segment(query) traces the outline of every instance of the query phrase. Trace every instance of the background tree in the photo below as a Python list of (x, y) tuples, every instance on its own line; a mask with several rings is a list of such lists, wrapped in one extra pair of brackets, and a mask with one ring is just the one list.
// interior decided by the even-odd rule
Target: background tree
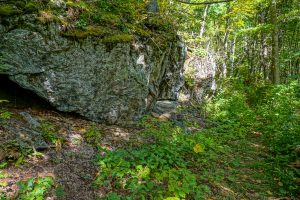
[(201, 51), (207, 56), (214, 56), (217, 66), (217, 73), (218, 77), (239, 77), (250, 83), (263, 82), (271, 82), (275, 84), (282, 82), (286, 82), (291, 79), (299, 79), (300, 57), (300, 19), (299, 2), (296, 0), (248, 0), (223, 1), (187, 1), (179, 0), (172, 3), (169, 1), (160, 1), (160, 4), (167, 4), (171, 7), (169, 13), (175, 18), (179, 25), (179, 32), (187, 43), (188, 49), (192, 52)]

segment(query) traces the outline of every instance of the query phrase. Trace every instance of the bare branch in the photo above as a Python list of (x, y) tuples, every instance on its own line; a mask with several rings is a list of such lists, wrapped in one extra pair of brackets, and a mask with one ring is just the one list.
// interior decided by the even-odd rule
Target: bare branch
[(225, 0), (211, 1), (197, 2), (193, 2), (187, 1), (177, 0), (178, 2), (191, 5), (207, 5), (211, 4), (224, 3), (233, 1), (235, 0)]

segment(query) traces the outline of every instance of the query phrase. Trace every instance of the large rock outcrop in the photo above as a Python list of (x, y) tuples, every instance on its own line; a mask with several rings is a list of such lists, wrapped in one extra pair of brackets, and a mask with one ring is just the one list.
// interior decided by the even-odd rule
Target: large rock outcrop
[(194, 101), (198, 103), (202, 103), (212, 96), (215, 91), (217, 87), (216, 80), (216, 63), (214, 59), (213, 55), (208, 52), (206, 56), (201, 57), (192, 55), (186, 61), (184, 67), (185, 86), (181, 91), (180, 97), (180, 101), (185, 103), (189, 102)]
[[(8, 75), (11, 80), (17, 83), (22, 87), (31, 90), (48, 101), (60, 111), (75, 112), (91, 120), (112, 123), (128, 123), (141, 117), (145, 112), (150, 111), (158, 100), (165, 100), (176, 101), (179, 89), (183, 84), (182, 72), (185, 52), (184, 45), (178, 40), (173, 42), (166, 48), (160, 49), (154, 44), (136, 41), (129, 43), (105, 44), (96, 39), (90, 38), (79, 40), (63, 37), (60, 33), (59, 26), (54, 24), (42, 25), (36, 24), (34, 15), (25, 15), (11, 21), (7, 20), (4, 24), (0, 18), (0, 73)], [(21, 22), (22, 26), (15, 25)]]

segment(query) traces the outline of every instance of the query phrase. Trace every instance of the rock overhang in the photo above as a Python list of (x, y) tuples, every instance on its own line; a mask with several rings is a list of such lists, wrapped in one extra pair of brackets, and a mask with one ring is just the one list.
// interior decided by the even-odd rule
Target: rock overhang
[(147, 112), (152, 110), (157, 100), (177, 100), (179, 90), (183, 84), (182, 72), (185, 54), (184, 44), (178, 39), (169, 43), (168, 47), (160, 49), (154, 44), (140, 40), (123, 43), (117, 43), (107, 48), (107, 45), (91, 38), (87, 38), (79, 41), (64, 37), (59, 34), (59, 26), (55, 24), (44, 26), (30, 22), (30, 26), (10, 28), (1, 25), (0, 52), (0, 72), (6, 74), (15, 82), (21, 86), (34, 92), (49, 102), (60, 111), (77, 113), (91, 120), (105, 122), (111, 124), (120, 124), (134, 122)]

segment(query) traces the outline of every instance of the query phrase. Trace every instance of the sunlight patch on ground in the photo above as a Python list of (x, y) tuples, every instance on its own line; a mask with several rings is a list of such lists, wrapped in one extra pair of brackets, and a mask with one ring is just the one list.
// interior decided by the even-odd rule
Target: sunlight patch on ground
[(229, 195), (234, 195), (235, 193), (233, 190), (225, 186), (220, 184), (221, 183), (217, 183), (216, 185), (221, 191), (220, 192), (226, 196)]
[(250, 143), (251, 146), (257, 148), (261, 149), (265, 149), (266, 147), (260, 144)]

